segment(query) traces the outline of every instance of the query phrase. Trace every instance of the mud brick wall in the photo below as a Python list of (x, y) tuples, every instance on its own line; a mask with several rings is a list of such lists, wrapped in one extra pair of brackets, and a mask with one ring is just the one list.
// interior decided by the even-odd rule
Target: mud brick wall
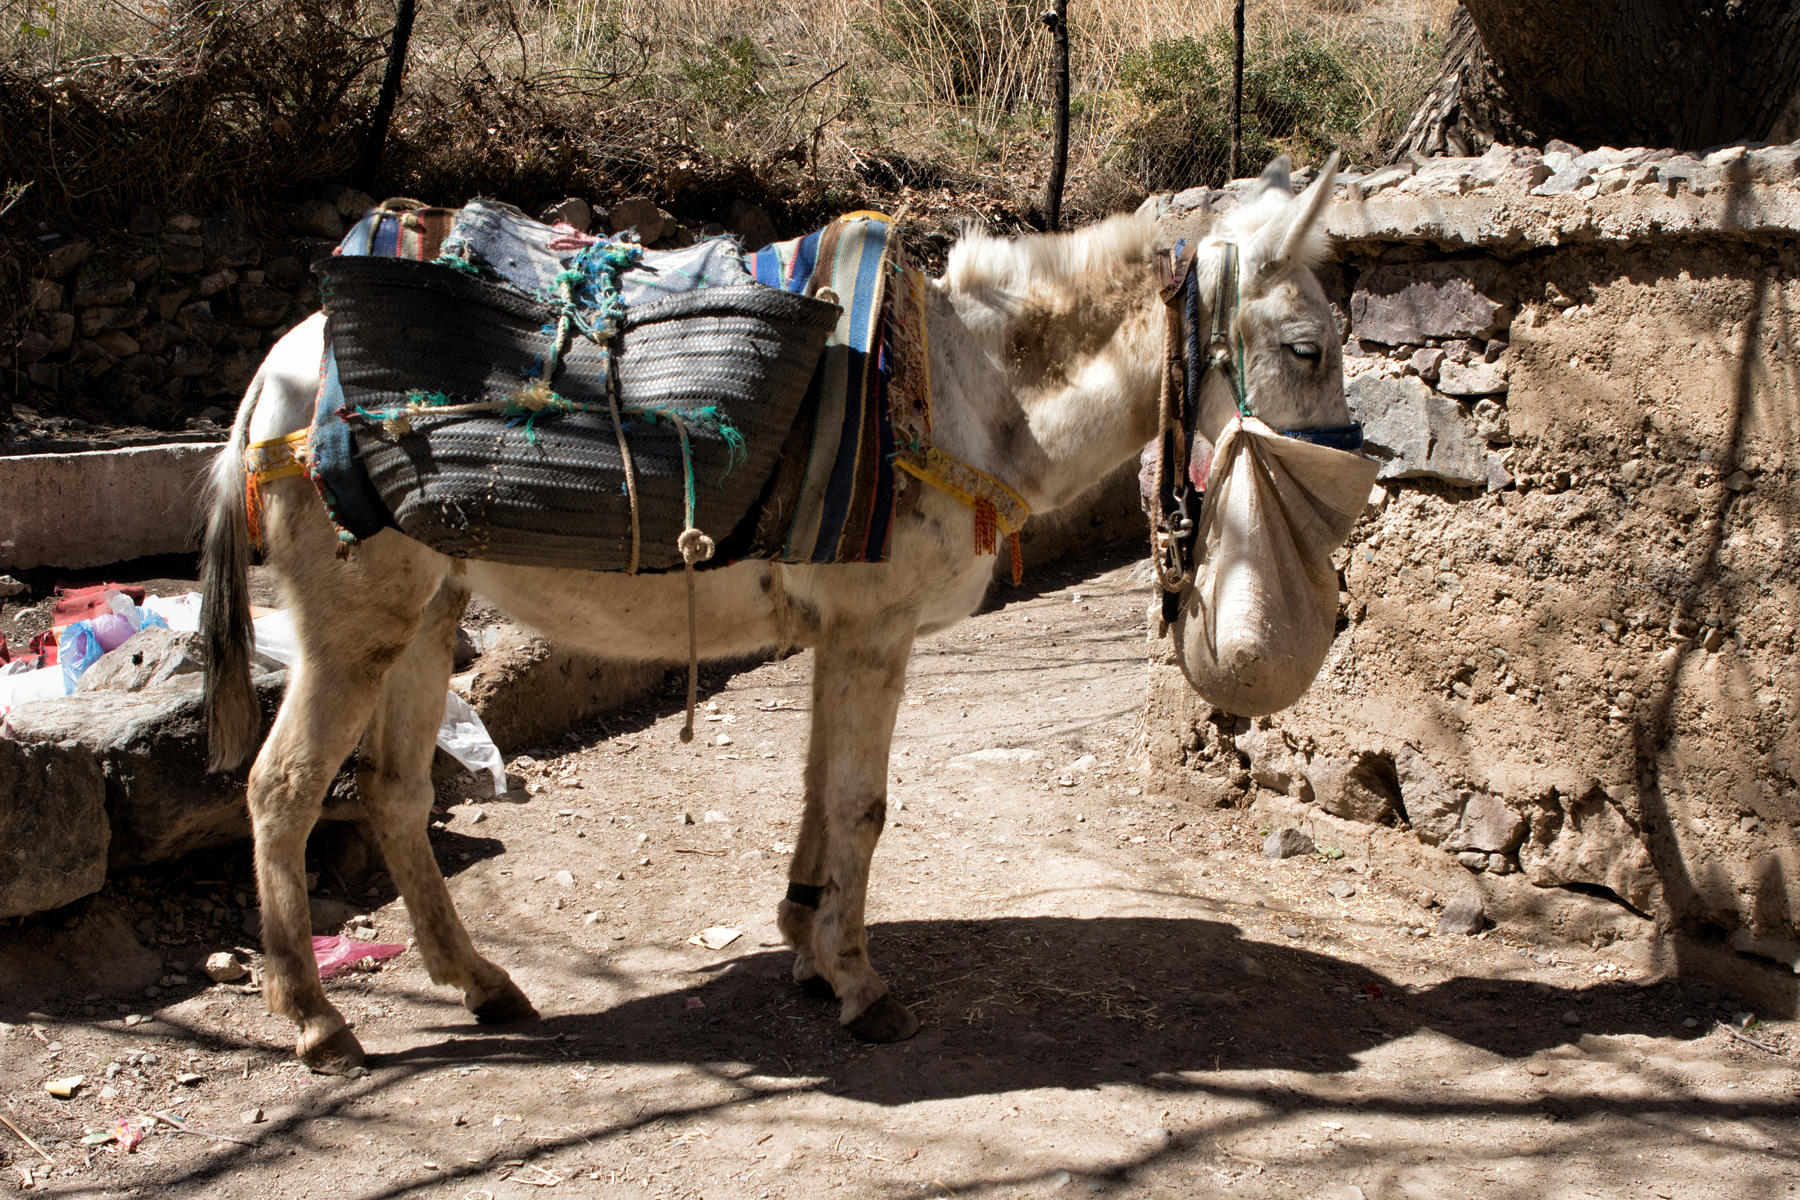
[[(1761, 995), (1792, 1009), (1800, 967), (1800, 674), (1794, 641), (1800, 612), (1800, 352), (1800, 146), (1731, 148), (1700, 159), (1648, 150), (1586, 152), (1555, 144), (1545, 153), (1509, 149), (1346, 179), (1328, 218), (1339, 248), (1322, 274), (1345, 328), (1347, 395), (1383, 468), (1374, 501), (1342, 554), (1340, 635), (1312, 690), (1287, 712), (1254, 723), (1209, 710), (1166, 660), (1153, 665), (1147, 733), (1156, 784), (1223, 803), (1256, 802), (1274, 819), (1316, 824), (1330, 839), (1405, 852), (1436, 888), (1481, 887), (1491, 914), (1588, 940), (1635, 939), (1668, 964), (1761, 973)], [(1238, 193), (1191, 191), (1158, 202), (1169, 218), (1201, 223)]]

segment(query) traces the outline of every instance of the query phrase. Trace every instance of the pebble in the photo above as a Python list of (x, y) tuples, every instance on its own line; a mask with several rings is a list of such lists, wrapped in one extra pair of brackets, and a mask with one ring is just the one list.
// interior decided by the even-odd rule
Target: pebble
[(1303, 937), (1303, 931), (1301, 927), (1297, 925), (1289, 925), (1284, 927), (1281, 932), (1285, 936), (1292, 939), (1297, 939)]
[(1328, 886), (1327, 890), (1332, 896), (1342, 899), (1347, 899), (1355, 895), (1357, 891), (1356, 885), (1348, 881), (1337, 881)]
[(204, 964), (204, 970), (209, 978), (218, 983), (228, 983), (244, 978), (248, 973), (248, 968), (239, 959), (236, 954), (230, 951), (220, 951), (209, 955)]
[(244, 1111), (241, 1115), (241, 1123), (247, 1125), (259, 1124), (266, 1120), (265, 1111), (258, 1106)]
[(554, 878), (556, 883), (562, 887), (570, 887), (575, 885), (575, 878), (572, 873), (566, 869), (556, 871)]
[(1577, 1011), (1572, 1009), (1564, 1012), (1561, 1017), (1562, 1024), (1573, 1026), (1581, 1025), (1582, 1019), (1581, 1014)]
[(1437, 929), (1440, 934), (1460, 934), (1471, 936), (1482, 931), (1486, 923), (1483, 895), (1479, 890), (1471, 888), (1460, 893), (1446, 905), (1439, 917)]
[(1694, 1017), (1690, 1016), (1683, 1019), (1681, 1023), (1685, 1029), (1694, 1029), (1699, 1027), (1701, 1021)]
[(1265, 841), (1263, 847), (1264, 856), (1271, 859), (1285, 859), (1312, 853), (1315, 849), (1315, 844), (1309, 836), (1299, 830), (1289, 827), (1272, 832)]
[(1525, 1069), (1527, 1073), (1535, 1077), (1546, 1077), (1549, 1073), (1549, 1067), (1545, 1064), (1534, 1062), (1526, 1064)]

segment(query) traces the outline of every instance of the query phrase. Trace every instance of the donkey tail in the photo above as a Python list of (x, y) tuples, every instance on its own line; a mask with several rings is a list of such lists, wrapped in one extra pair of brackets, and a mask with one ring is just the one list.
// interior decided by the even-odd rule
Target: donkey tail
[(261, 725), (261, 710), (252, 680), (250, 658), (253, 636), (247, 579), (250, 551), (249, 515), (246, 506), (244, 454), (252, 418), (265, 376), (259, 369), (238, 411), (228, 443), (220, 450), (210, 470), (205, 497), (206, 524), (202, 542), (201, 575), (202, 604), (200, 622), (205, 651), (203, 699), (207, 723), (210, 771), (228, 770), (243, 763), (256, 748)]

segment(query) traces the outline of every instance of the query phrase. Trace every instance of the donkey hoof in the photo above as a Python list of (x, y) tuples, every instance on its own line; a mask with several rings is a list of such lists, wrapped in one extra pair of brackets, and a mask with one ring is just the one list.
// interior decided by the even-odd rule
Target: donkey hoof
[(502, 1024), (538, 1018), (538, 1012), (518, 986), (508, 979), (503, 989), (470, 1010), (480, 1024)]
[(297, 1049), (298, 1056), (311, 1072), (325, 1075), (358, 1076), (366, 1073), (365, 1052), (349, 1026), (344, 1025), (328, 1036), (310, 1046), (302, 1045)]
[(884, 994), (853, 1019), (843, 1024), (846, 1029), (861, 1040), (876, 1043), (888, 1043), (906, 1040), (918, 1032), (920, 1023), (905, 1006), (893, 998), (891, 994)]
[(795, 980), (804, 995), (817, 1000), (835, 1001), (837, 997), (835, 990), (829, 982), (821, 975), (816, 974)]

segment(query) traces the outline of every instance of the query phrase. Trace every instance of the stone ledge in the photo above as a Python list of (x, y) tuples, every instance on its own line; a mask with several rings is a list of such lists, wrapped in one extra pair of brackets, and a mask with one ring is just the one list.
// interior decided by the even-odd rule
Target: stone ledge
[(210, 444), (178, 443), (76, 453), (0, 456), (0, 537), (0, 570), (47, 566), (73, 568), (102, 566), (154, 555), (192, 552), (197, 549), (202, 478), (218, 447)]

